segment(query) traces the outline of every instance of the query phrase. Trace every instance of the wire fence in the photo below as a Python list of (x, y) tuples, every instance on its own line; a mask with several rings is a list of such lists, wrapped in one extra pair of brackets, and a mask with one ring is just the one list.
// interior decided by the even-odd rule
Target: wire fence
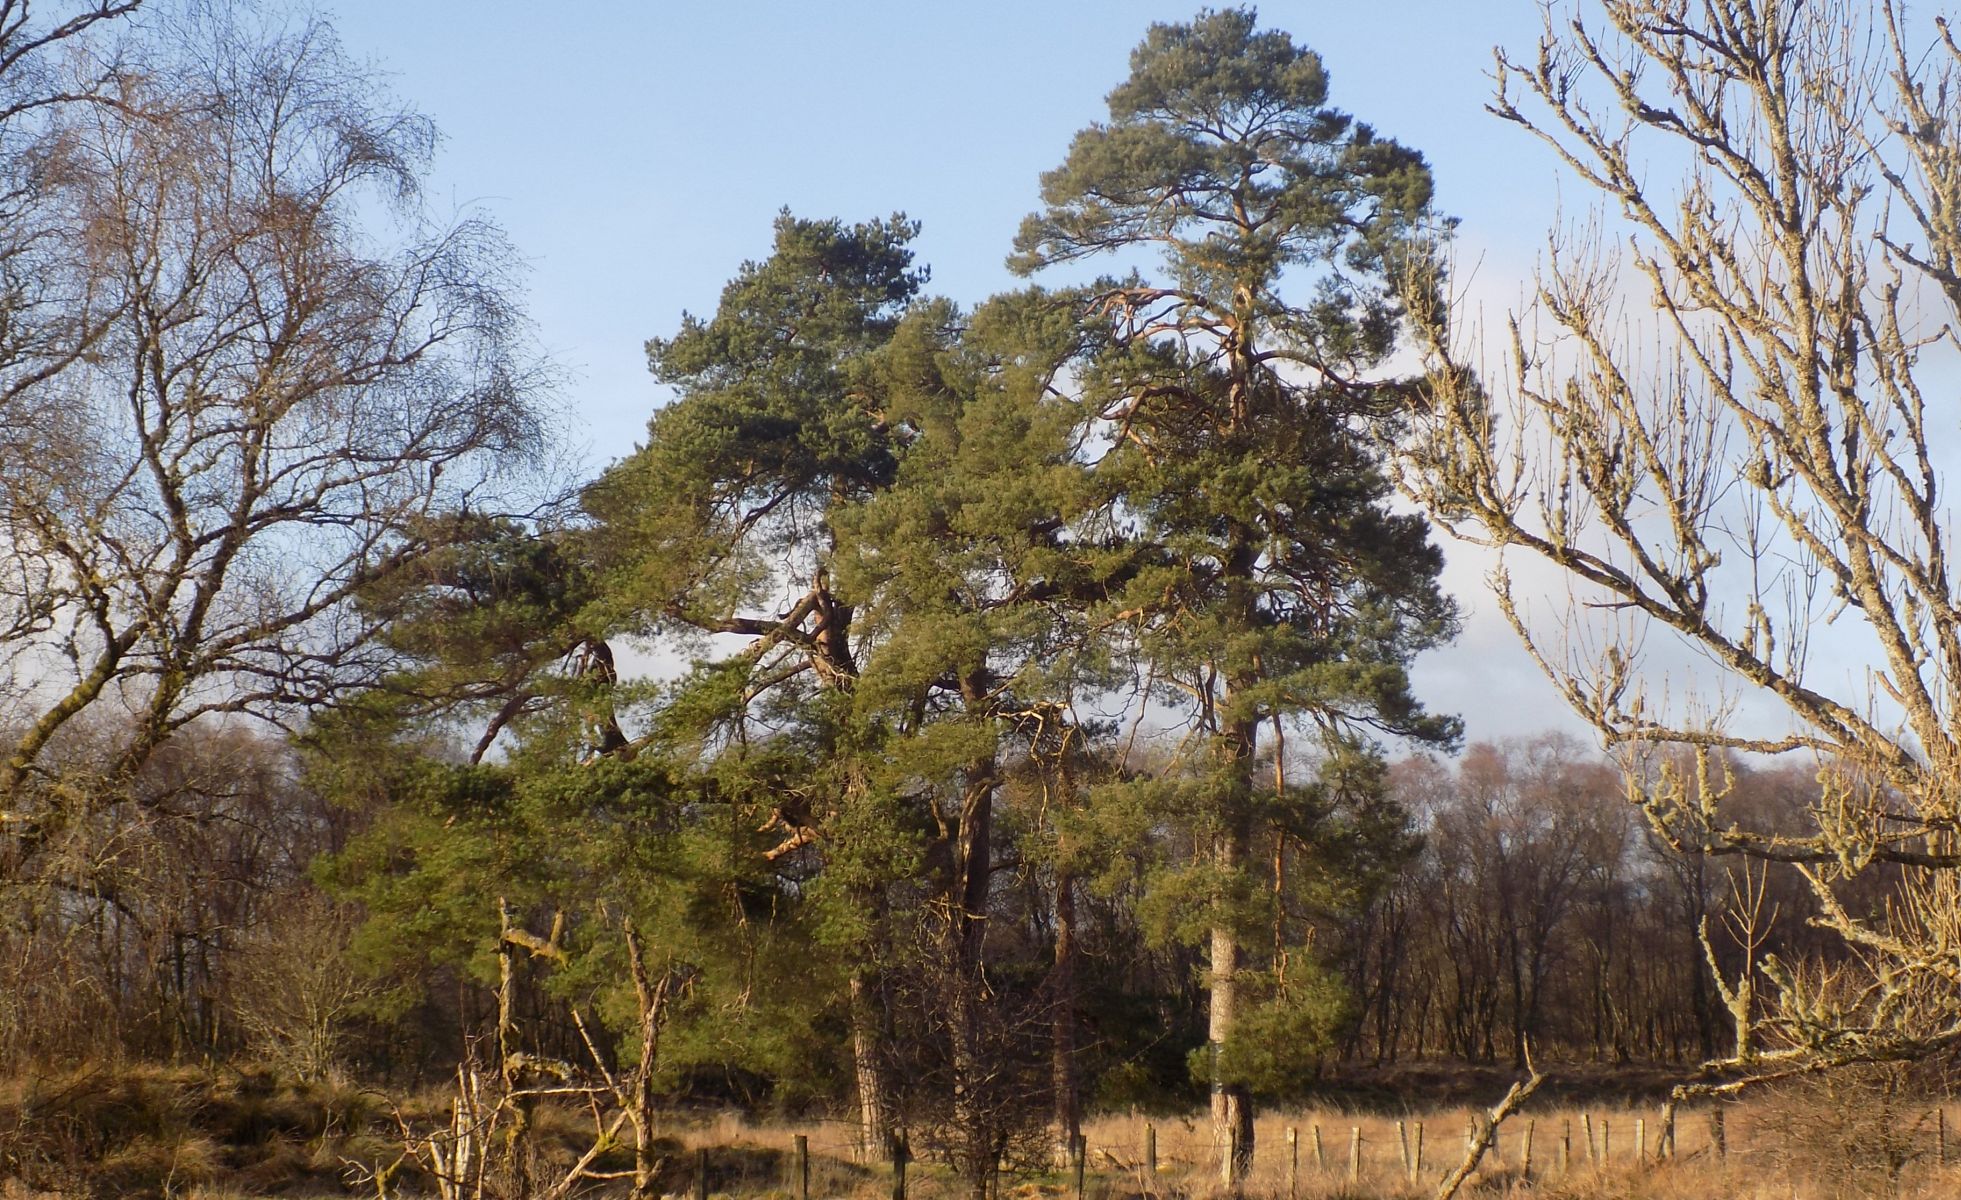
[[(1723, 1106), (1679, 1113), (1671, 1132), (1658, 1111), (1620, 1110), (1557, 1111), (1515, 1118), (1497, 1130), (1479, 1172), (1484, 1182), (1514, 1185), (1663, 1172), (1708, 1174), (1711, 1178), (1752, 1178), (1790, 1157), (1790, 1129), (1774, 1127), (1776, 1114), (1755, 1113), (1737, 1121)], [(945, 1200), (971, 1195), (971, 1186), (942, 1155), (918, 1153), (903, 1130), (875, 1155), (866, 1154), (851, 1122), (823, 1121), (780, 1127), (714, 1124), (689, 1132), (671, 1181), (683, 1198), (774, 1196), (795, 1200), (883, 1200)], [(1252, 1195), (1300, 1200), (1359, 1194), (1389, 1197), (1429, 1195), (1464, 1158), (1477, 1132), (1477, 1114), (1449, 1111), (1416, 1117), (1328, 1113), (1267, 1116), (1257, 1125), (1251, 1169), (1241, 1185)], [(1089, 1121), (1074, 1146), (1060, 1148), (1048, 1170), (1013, 1170), (1003, 1163), (984, 1183), (988, 1197), (1074, 1197), (1078, 1200), (1127, 1200), (1212, 1194), (1222, 1190), (1221, 1149), (1205, 1120), (1104, 1117)], [(1910, 1168), (1929, 1180), (1950, 1178), (1949, 1118), (1937, 1104), (1921, 1111), (1904, 1133), (1906, 1149), (1894, 1177)]]

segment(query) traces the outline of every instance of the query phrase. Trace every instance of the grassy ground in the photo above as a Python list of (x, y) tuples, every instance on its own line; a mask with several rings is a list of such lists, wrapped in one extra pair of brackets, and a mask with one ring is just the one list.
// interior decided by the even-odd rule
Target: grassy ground
[[(376, 1194), (361, 1172), (392, 1161), (401, 1151), (391, 1110), (377, 1094), (350, 1087), (285, 1084), (266, 1074), (123, 1068), (0, 1083), (0, 1198), (95, 1197), (224, 1200)], [(1961, 1135), (1947, 1147), (1948, 1122), (1933, 1103), (1866, 1081), (1836, 1081), (1726, 1107), (1720, 1153), (1708, 1110), (1683, 1114), (1673, 1159), (1658, 1160), (1659, 1103), (1543, 1107), (1506, 1124), (1494, 1155), (1464, 1194), (1553, 1200), (1700, 1200), (1711, 1197), (1823, 1200), (1868, 1196), (1912, 1198), (1961, 1195)], [(1469, 1107), (1424, 1103), (1412, 1091), (1402, 1112), (1370, 1093), (1368, 1110), (1332, 1107), (1271, 1112), (1260, 1117), (1251, 1194), (1273, 1200), (1395, 1200), (1434, 1195), (1439, 1181), (1462, 1158)], [(810, 1145), (812, 1200), (885, 1200), (893, 1186), (889, 1165), (856, 1162), (849, 1128), (841, 1123), (759, 1124), (722, 1116), (675, 1119), (663, 1144), (662, 1192), (691, 1197), (703, 1149), (711, 1194), (748, 1200), (795, 1200), (793, 1139), (801, 1133)], [(1205, 1197), (1217, 1193), (1211, 1131), (1203, 1119), (1104, 1116), (1087, 1124), (1086, 1200)], [(570, 1161), (591, 1126), (577, 1111), (541, 1111), (538, 1122), (545, 1161)], [(1001, 1200), (1073, 1200), (1073, 1180), (1061, 1173), (1002, 1178)], [(953, 1200), (959, 1190), (948, 1169), (928, 1159), (908, 1171), (909, 1200)], [(443, 1092), (405, 1100), (409, 1115), (427, 1120), (442, 1111)], [(399, 1191), (412, 1195), (428, 1183), (408, 1175)], [(1155, 1144), (1156, 1171), (1145, 1159)]]
[[(1723, 1114), (1721, 1151), (1707, 1111), (1685, 1113), (1678, 1121), (1675, 1156), (1660, 1158), (1660, 1107), (1538, 1109), (1509, 1121), (1466, 1194), (1637, 1200), (1708, 1200), (1716, 1197), (1809, 1200), (1857, 1196), (1950, 1197), (1961, 1193), (1961, 1145), (1949, 1166), (1940, 1165), (1931, 1106), (1923, 1113), (1831, 1110), (1809, 1096), (1732, 1106)], [(1463, 1159), (1470, 1108), (1414, 1110), (1403, 1117), (1326, 1109), (1264, 1115), (1258, 1123), (1256, 1161), (1249, 1189), (1264, 1196), (1319, 1200), (1434, 1196), (1443, 1176)], [(1153, 1189), (1142, 1166), (1146, 1123), (1105, 1118), (1084, 1131), (1099, 1166), (1112, 1173), (1110, 1196), (1149, 1190), (1197, 1195), (1213, 1189), (1216, 1158), (1208, 1128), (1199, 1120), (1154, 1123), (1159, 1165)], [(1882, 1138), (1872, 1127), (1883, 1118), (1891, 1131)]]
[(268, 1074), (219, 1074), (159, 1068), (119, 1068), (30, 1077), (0, 1084), (0, 1196), (189, 1196), (218, 1186), (235, 1195), (338, 1194), (348, 1159), (374, 1159), (397, 1152), (376, 1097), (353, 1088), (283, 1084)]

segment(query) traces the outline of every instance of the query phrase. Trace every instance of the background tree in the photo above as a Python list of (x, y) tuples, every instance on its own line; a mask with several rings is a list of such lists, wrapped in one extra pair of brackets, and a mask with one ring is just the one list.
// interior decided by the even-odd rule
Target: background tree
[[(1614, 746), (1686, 748), (1629, 784), (1661, 838), (1695, 852), (1793, 863), (1827, 923), (1871, 968), (1825, 973), (1822, 991), (1778, 961), (1766, 962), (1779, 989), (1765, 1021), (1775, 1049), (1748, 1066), (1754, 1076), (1926, 1052), (1961, 1041), (1951, 961), (1958, 743), (1953, 706), (1961, 660), (1938, 414), (1927, 403), (1961, 303), (1955, 206), (1960, 52), (1943, 23), (1913, 24), (1897, 6), (1611, 2), (1550, 15), (1542, 44), (1519, 59), (1501, 53), (1494, 113), (1538, 136), (1621, 222), (1612, 235), (1555, 237), (1532, 314), (1515, 317), (1510, 377), (1480, 382), (1456, 359), (1438, 310), (1422, 311), (1438, 366), (1421, 412), (1426, 439), (1409, 480), (1440, 520), (1474, 540), (1560, 568), (1573, 587), (1566, 613), (1531, 611), (1501, 566), (1494, 577), (1504, 610), (1574, 708)], [(1724, 751), (1800, 756), (1816, 764), (1819, 786), (1809, 827), (1792, 833), (1753, 823), (1738, 803)], [(1676, 647), (1697, 652), (1694, 687), (1652, 683)], [(1854, 900), (1864, 877), (1896, 881), (1887, 919)], [(1652, 330), (1627, 319), (1635, 295), (1653, 307)], [(1844, 687), (1846, 662), (1864, 664), (1865, 690)]]
[(554, 736), (593, 755), (616, 755), (628, 749), (618, 712), (623, 697), (612, 645), (591, 612), (598, 594), (593, 566), (584, 556), (580, 528), (558, 519), (523, 521), (464, 512), (431, 519), (433, 549), (420, 562), (362, 590), (358, 610), (379, 630), (378, 643), (392, 654), (391, 669), (370, 688), (340, 696), (333, 711), (309, 729), (309, 740), (331, 742), (331, 755), (316, 757), (316, 768), (359, 771), (365, 765), (356, 736), (365, 728), (387, 742), (419, 732), (440, 742), (469, 731), (468, 760), (481, 763), (505, 735), (512, 741), (545, 736), (531, 726), (549, 726)]
[[(885, 1014), (880, 973), (884, 885), (916, 869), (917, 830), (891, 796), (871, 793), (848, 711), (859, 668), (853, 607), (833, 588), (837, 509), (889, 485), (895, 468), (893, 437), (869, 378), (871, 354), (887, 342), (926, 278), (907, 245), (918, 228), (900, 217), (858, 225), (797, 219), (786, 213), (777, 222), (772, 256), (743, 266), (709, 321), (686, 315), (676, 337), (648, 342), (650, 366), (680, 394), (650, 421), (648, 444), (606, 472), (585, 494), (607, 628), (630, 634), (676, 633), (700, 647), (711, 634), (741, 638), (740, 647), (702, 661), (673, 694), (662, 734), (691, 744), (703, 768), (746, 775), (753, 795), (773, 797), (764, 821), (780, 838), (767, 854), (791, 867), (826, 866), (820, 890), (833, 917), (827, 944), (857, 964), (847, 985), (862, 1139), (867, 1151), (883, 1146), (892, 1128), (889, 1084), (883, 1074)], [(751, 733), (771, 746), (752, 754)]]
[(305, 785), (290, 749), (256, 718), (287, 726), (382, 671), (393, 656), (355, 597), (415, 564), (443, 538), (429, 514), (446, 506), (519, 504), (544, 437), (536, 416), (542, 373), (525, 348), (502, 239), (484, 222), (427, 223), (415, 192), (435, 136), (426, 118), (398, 106), (341, 52), (325, 25), (295, 22), (275, 32), (225, 7), (163, 6), (132, 23), (136, 3), (37, 6), (0, 6), (0, 494), (0, 649), (8, 676), (0, 728), (0, 944), (25, 987), (6, 1000), (3, 1036), (16, 1062), (84, 1053), (176, 1059), (241, 1051), (235, 970), (278, 913), (306, 904), (308, 860), (342, 843), (353, 821)]
[[(113, 77), (120, 57), (115, 54), (114, 36), (142, 6), (145, 0), (90, 0), (56, 9), (53, 20), (33, 12), (32, 0), (7, 0), (0, 5), (0, 98), (0, 123), (19, 129), (18, 118), (35, 118), (50, 110), (96, 99)], [(83, 50), (88, 51), (94, 66), (79, 76), (63, 72), (62, 57)]]
[[(424, 224), (414, 199), (434, 133), (421, 116), (394, 107), (319, 24), (269, 36), (220, 13), (190, 17), (107, 84), (101, 102), (57, 109), (40, 148), (32, 207), (40, 224), (26, 324), (44, 335), (2, 365), (0, 638), (12, 676), (0, 795), (6, 816), (0, 877), (27, 877), (63, 831), (91, 820), (91, 807), (126, 790), (158, 747), (200, 720), (248, 715), (283, 723), (380, 674), (389, 657), (354, 598), (428, 554), (439, 531), (433, 512), (503, 504), (543, 440), (536, 409), (541, 373), (525, 353), (501, 236), (479, 219), (444, 228)], [(59, 747), (74, 723), (103, 708), (126, 712), (112, 754), (63, 759)]]
[(997, 902), (993, 890), (996, 861), (1011, 849), (997, 833), (997, 804), (1007, 775), (1071, 722), (1069, 703), (1102, 682), (1101, 657), (1086, 633), (1084, 614), (1103, 595), (1111, 554), (1076, 538), (1077, 520), (1092, 506), (1089, 482), (1078, 452), (1079, 411), (1055, 386), (1085, 341), (1074, 303), (1036, 291), (995, 297), (967, 317), (945, 304), (919, 305), (880, 354), (885, 416), (897, 433), (898, 470), (891, 485), (841, 513), (840, 589), (851, 599), (868, 634), (855, 700), (858, 719), (888, 732), (880, 744), (881, 770), (895, 789), (926, 792), (946, 846), (945, 913), (933, 974), (945, 981), (950, 1097), (942, 1124), (970, 1194), (981, 1197), (1006, 1145), (1046, 1125), (1046, 1106), (1026, 1102), (1044, 1090), (1013, 1083), (1035, 1063), (1015, 1025), (1042, 1028), (1040, 1015), (994, 1001), (1006, 993), (988, 967)]
[(222, 959), (224, 995), (252, 1053), (302, 1081), (316, 1082), (344, 1077), (348, 1044), (357, 1022), (378, 1015), (391, 981), (361, 968), (348, 949), (356, 923), (354, 913), (309, 889), (295, 889), (267, 912)]
[(1374, 732), (1449, 743), (1456, 724), (1425, 713), (1407, 689), (1406, 662), (1452, 632), (1455, 611), (1435, 585), (1441, 561), (1420, 518), (1393, 513), (1375, 445), (1400, 390), (1378, 374), (1395, 344), (1399, 318), (1391, 278), (1404, 242), (1429, 217), (1430, 175), (1421, 157), (1330, 107), (1322, 60), (1281, 32), (1256, 32), (1250, 11), (1228, 10), (1153, 28), (1133, 55), (1130, 77), (1109, 95), (1110, 122), (1079, 132), (1063, 165), (1043, 177), (1044, 210), (1023, 224), (1012, 265), (1023, 271), (1119, 251), (1154, 251), (1160, 276), (1099, 283), (1087, 304), (1108, 326), (1109, 346), (1080, 377), (1091, 443), (1107, 447), (1094, 471), (1110, 502), (1108, 528), (1138, 544), (1145, 564), (1109, 602), (1111, 627), (1124, 629), (1151, 677), (1153, 691), (1182, 705), (1194, 731), (1186, 761), (1193, 783), (1179, 798), (1207, 852), (1182, 885), (1207, 911), (1214, 1114), (1226, 1184), (1237, 1187), (1251, 1159), (1253, 1128), (1250, 1092), (1217, 1069), (1238, 1020), (1245, 949), (1259, 906), (1249, 871), (1258, 813), (1252, 797), (1261, 730), (1269, 721), (1310, 726), (1332, 759), (1364, 753)]
[[(15, 1063), (58, 1063), (84, 1057), (175, 1061), (236, 1052), (244, 1042), (235, 1015), (233, 955), (262, 938), (261, 926), (306, 898), (310, 860), (343, 844), (355, 820), (303, 785), (299, 763), (283, 741), (242, 728), (193, 728), (160, 746), (126, 789), (93, 799), (85, 820), (69, 824), (43, 846), (33, 877), (11, 880), (1, 893), (0, 948), (15, 984), (0, 1001), (0, 1046)], [(129, 731), (100, 717), (79, 721), (62, 748), (63, 768), (86, 777), (119, 752)]]

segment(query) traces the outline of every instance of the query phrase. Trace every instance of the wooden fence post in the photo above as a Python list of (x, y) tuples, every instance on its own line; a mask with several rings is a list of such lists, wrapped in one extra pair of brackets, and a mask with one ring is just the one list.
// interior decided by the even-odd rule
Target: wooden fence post
[(696, 1154), (696, 1165), (694, 1194), (697, 1200), (707, 1200), (708, 1194), (708, 1172), (709, 1152), (706, 1147), (698, 1147)]
[(1581, 1118), (1583, 1133), (1585, 1139), (1588, 1164), (1598, 1164), (1598, 1157), (1596, 1139), (1592, 1119), (1590, 1113), (1583, 1113)]
[(1298, 1129), (1290, 1125), (1286, 1131), (1286, 1137), (1288, 1150), (1287, 1169), (1287, 1190), (1288, 1200), (1296, 1200), (1298, 1181)]
[(1420, 1180), (1423, 1168), (1424, 1128), (1422, 1121), (1417, 1121), (1414, 1126), (1413, 1164), (1411, 1177), (1412, 1181)]
[(1321, 1129), (1318, 1122), (1312, 1125), (1312, 1140), (1315, 1165), (1318, 1172), (1325, 1174), (1327, 1170)]
[(1522, 1138), (1521, 1153), (1521, 1180), (1530, 1183), (1532, 1169), (1533, 1139), (1535, 1127), (1535, 1121), (1528, 1118)]
[(1145, 1136), (1145, 1154), (1144, 1158), (1145, 1176), (1145, 1190), (1147, 1195), (1154, 1195), (1158, 1173), (1156, 1132), (1154, 1124), (1147, 1124)]
[(1351, 1183), (1358, 1181), (1360, 1172), (1362, 1136), (1359, 1126), (1352, 1126), (1350, 1146), (1348, 1178)]
[(1564, 1177), (1570, 1174), (1571, 1158), (1572, 1122), (1571, 1117), (1564, 1119), (1558, 1155), (1558, 1168), (1560, 1175)]
[(893, 1174), (892, 1194), (893, 1200), (907, 1200), (907, 1168), (909, 1157), (909, 1141), (905, 1130), (900, 1130), (893, 1139), (893, 1152), (892, 1156)]
[(1411, 1151), (1407, 1126), (1405, 1121), (1399, 1119), (1396, 1124), (1401, 1165), (1406, 1178), (1414, 1176), (1411, 1157)]
[(1647, 1152), (1645, 1123), (1645, 1119), (1636, 1117), (1635, 1122), (1634, 1144), (1635, 1154), (1635, 1161), (1638, 1165), (1645, 1161)]
[(794, 1138), (796, 1177), (796, 1192), (797, 1200), (810, 1200), (810, 1172), (808, 1135), (798, 1133)]

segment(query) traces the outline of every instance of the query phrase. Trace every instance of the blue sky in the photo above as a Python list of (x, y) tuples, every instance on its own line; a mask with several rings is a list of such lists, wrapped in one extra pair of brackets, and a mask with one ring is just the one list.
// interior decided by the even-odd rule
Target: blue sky
[[(643, 341), (673, 331), (683, 311), (708, 312), (740, 261), (765, 254), (775, 212), (860, 219), (901, 210), (924, 223), (919, 255), (933, 268), (932, 290), (969, 304), (1014, 282), (1001, 264), (1017, 224), (1036, 205), (1039, 173), (1059, 163), (1073, 131), (1105, 114), (1101, 97), (1125, 75), (1129, 53), (1152, 21), (1189, 20), (1197, 6), (1153, 0), (886, 4), (558, 0), (329, 0), (326, 6), (349, 49), (386, 67), (400, 97), (432, 115), (447, 135), (429, 186), (434, 209), (482, 209), (499, 221), (530, 265), (529, 305), (543, 347), (569, 372), (564, 405), (583, 427), (572, 432), (594, 470), (632, 447), (662, 395), (646, 374)], [(1325, 58), (1335, 104), (1431, 158), (1443, 209), (1461, 218), (1460, 261), (1486, 306), (1518, 298), (1558, 204), (1552, 158), (1524, 133), (1485, 114), (1494, 43), (1527, 53), (1541, 21), (1533, 0), (1383, 0), (1375, 5), (1297, 0), (1259, 5), (1261, 24), (1285, 29)], [(1482, 593), (1479, 560), (1458, 552), (1448, 578), (1471, 616), (1459, 645), (1420, 664), (1420, 687), (1435, 708), (1464, 713), (1473, 738), (1573, 727)]]

